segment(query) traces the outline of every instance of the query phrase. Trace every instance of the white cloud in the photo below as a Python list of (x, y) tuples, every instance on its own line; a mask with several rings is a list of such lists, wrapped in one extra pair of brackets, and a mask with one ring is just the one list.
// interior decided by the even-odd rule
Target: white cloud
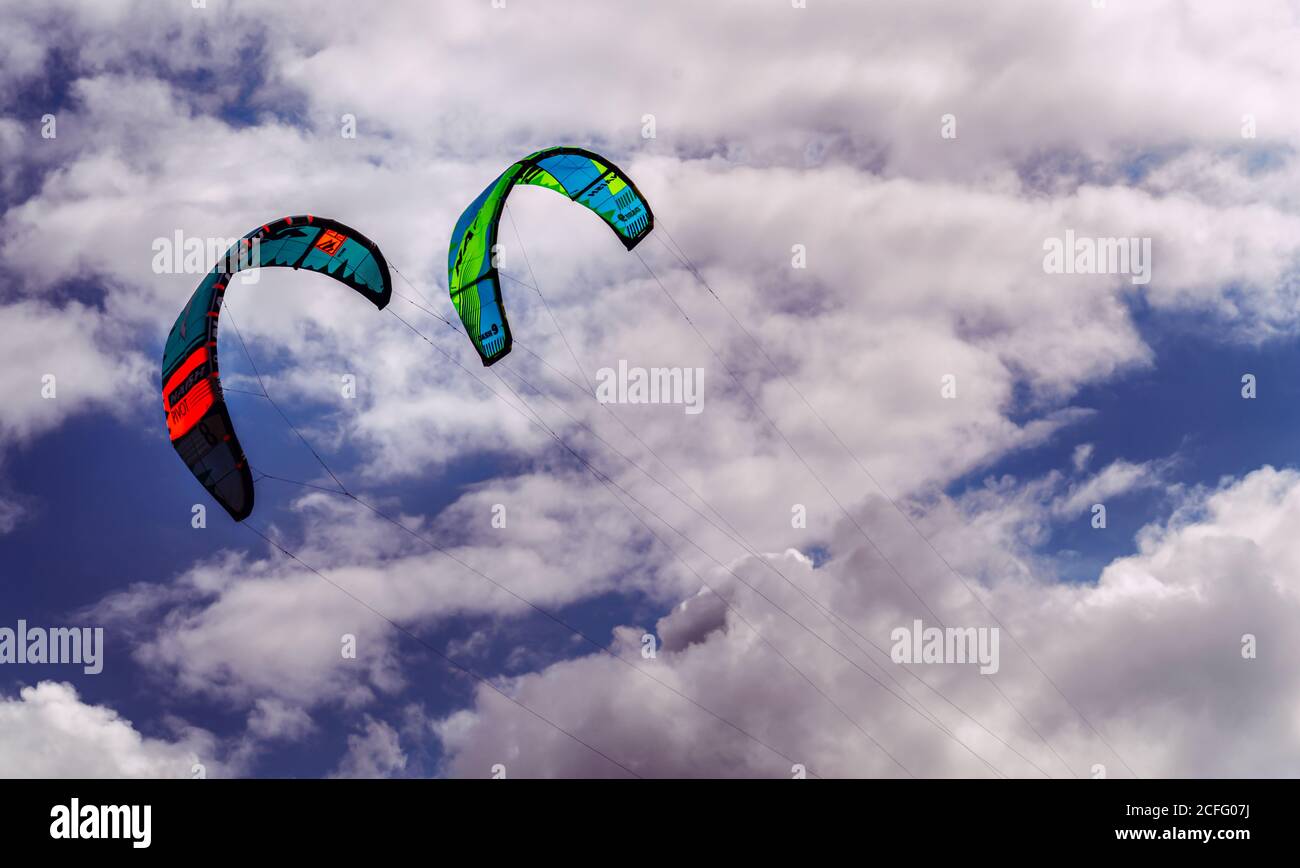
[(272, 698), (263, 698), (255, 701), (253, 710), (248, 719), (248, 731), (250, 736), (258, 740), (276, 740), (280, 739), (297, 740), (314, 731), (316, 727), (308, 714), (301, 708), (294, 707)]
[[(85, 615), (130, 631), (137, 641), (136, 660), (188, 692), (255, 707), (249, 726), (254, 734), (296, 736), (308, 730), (295, 711), (327, 703), (347, 708), (363, 706), (406, 687), (402, 661), (427, 653), (406, 633), (454, 617), (512, 618), (530, 613), (530, 603), (555, 613), (570, 603), (616, 589), (660, 595), (679, 593), (682, 585), (664, 584), (675, 572), (655, 573), (662, 554), (644, 552), (645, 539), (586, 492), (547, 477), (527, 477), (469, 493), (429, 526), (407, 516), (406, 525), (447, 550), (443, 555), (358, 506), (325, 494), (308, 494), (298, 503), (308, 529), (301, 541), (273, 531), (280, 543), (325, 578), (265, 546), (250, 534), (250, 545), (264, 554), (224, 553), (191, 568), (169, 585), (140, 584), (107, 596)], [(492, 526), (492, 503), (500, 498), (510, 502), (505, 529)], [(343, 656), (344, 636), (356, 637), (356, 659)]]
[[(1113, 748), (1143, 777), (1296, 774), (1295, 712), (1300, 695), (1294, 660), (1300, 549), (1289, 530), (1300, 517), (1300, 474), (1265, 468), (1234, 484), (1190, 500), (1178, 518), (1144, 531), (1140, 553), (1108, 566), (1097, 585), (1073, 586), (1007, 578), (979, 593)], [(700, 712), (608, 657), (592, 656), (561, 662), (509, 683), (511, 695), (644, 776), (788, 775), (788, 767), (778, 756)], [(621, 628), (614, 648), (819, 774), (846, 777), (902, 773), (729, 614), (725, 629), (714, 629), (684, 649), (662, 651), (654, 662), (640, 660), (639, 627)], [(916, 775), (981, 775), (989, 771), (846, 664), (747, 594), (736, 595), (742, 610)], [(437, 722), (449, 774), (472, 776), (501, 761), (513, 776), (622, 775), (617, 767), (481, 687), (474, 706)], [(783, 572), (848, 618), (864, 636), (887, 646), (888, 628), (908, 616), (909, 600), (889, 571), (856, 554), (814, 571), (796, 558), (777, 559)], [(1100, 762), (1111, 776), (1126, 776), (1124, 766), (1004, 636), (999, 684), (1076, 775), (1086, 775)], [(952, 666), (914, 668), (922, 677), (1045, 770), (1060, 776), (1068, 772), (978, 675)], [(1037, 774), (1032, 767), (885, 662), (927, 708), (1006, 774)], [(951, 624), (988, 624), (987, 615), (951, 590), (951, 580), (919, 557), (895, 560)], [(813, 623), (863, 665), (874, 656), (838, 637), (767, 574), (746, 569), (791, 609)], [(1259, 658), (1244, 659), (1241, 640), (1247, 633), (1258, 639)], [(669, 635), (676, 612), (658, 626)]]
[(202, 730), (183, 727), (174, 740), (146, 737), (109, 707), (84, 703), (71, 684), (45, 681), (31, 687), (22, 687), (16, 697), (0, 697), (0, 767), (7, 777), (38, 778), (191, 778), (196, 764), (202, 764), (209, 776), (218, 776), (224, 768), (215, 756), (216, 739)]
[(1158, 486), (1169, 469), (1168, 462), (1146, 462), (1137, 464), (1121, 460), (1117, 460), (1082, 482), (1072, 485), (1069, 492), (1054, 501), (1051, 508), (1056, 515), (1065, 518), (1072, 518), (1088, 510), (1095, 504), (1133, 492)]
[(16, 527), (21, 520), (24, 514), (24, 510), (19, 504), (2, 499), (0, 499), (0, 535), (10, 532)]
[(366, 716), (364, 732), (349, 735), (347, 752), (337, 770), (330, 776), (340, 778), (372, 778), (397, 776), (406, 768), (407, 758), (401, 747), (400, 738), (396, 730), (382, 721)]
[(58, 425), (69, 417), (99, 410), (111, 415), (127, 412), (133, 400), (142, 400), (148, 388), (144, 356), (105, 329), (96, 310), (75, 301), (59, 307), (28, 299), (0, 307), (0, 391), (7, 397), (0, 407), (0, 433), (8, 443), (21, 442)]

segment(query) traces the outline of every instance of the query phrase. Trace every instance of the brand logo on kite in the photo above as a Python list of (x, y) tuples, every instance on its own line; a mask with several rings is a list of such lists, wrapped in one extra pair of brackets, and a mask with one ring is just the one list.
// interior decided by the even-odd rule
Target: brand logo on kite
[(209, 376), (208, 367), (206, 363), (195, 368), (187, 374), (180, 384), (171, 389), (167, 397), (167, 404), (175, 408), (184, 396), (197, 384)]
[(328, 256), (332, 257), (337, 254), (342, 245), (347, 239), (347, 237), (333, 230), (326, 230), (313, 246)]
[(164, 386), (162, 397), (170, 436), (173, 441), (187, 433), (216, 401), (215, 382), (208, 377), (211, 372), (207, 347), (199, 346), (171, 376)]
[(459, 272), (464, 257), (465, 251), (474, 235), (473, 229), (467, 229), (459, 249), (454, 267), (454, 271)]
[(497, 324), (493, 324), (490, 329), (478, 335), (478, 340), (481, 342), (495, 336), (499, 333), (499, 328)]

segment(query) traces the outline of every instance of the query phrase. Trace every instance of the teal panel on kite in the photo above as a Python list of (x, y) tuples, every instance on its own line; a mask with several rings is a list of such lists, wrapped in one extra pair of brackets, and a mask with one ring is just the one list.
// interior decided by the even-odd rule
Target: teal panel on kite
[(491, 253), (497, 242), (498, 226), (509, 192), (517, 185), (526, 184), (549, 188), (592, 210), (605, 221), (630, 251), (654, 228), (652, 211), (629, 177), (602, 156), (580, 148), (556, 147), (536, 152), (504, 170), (462, 213), (452, 234), (448, 260), (450, 296), (464, 327), (486, 367), (510, 353), (512, 339), (502, 300), (498, 270), (493, 263)]
[(285, 267), (320, 272), (351, 288), (382, 310), (391, 299), (392, 285), (387, 263), (377, 245), (351, 228), (331, 219), (305, 215), (286, 217), (252, 231), (237, 242), (204, 278), (172, 327), (164, 349), (161, 378), (164, 414), (173, 446), (194, 475), (237, 522), (251, 514), (254, 501), (253, 482), (247, 459), (233, 428), (219, 380), (217, 357), (217, 329), (224, 293), (234, 273), (254, 267)]

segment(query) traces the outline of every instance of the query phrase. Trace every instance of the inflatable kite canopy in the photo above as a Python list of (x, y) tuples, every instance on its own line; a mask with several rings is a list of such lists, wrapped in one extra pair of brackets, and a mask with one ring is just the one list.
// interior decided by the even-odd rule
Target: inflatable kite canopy
[(653, 229), (653, 216), (649, 205), (628, 176), (602, 156), (580, 148), (556, 147), (536, 152), (509, 167), (463, 211), (452, 234), (449, 253), (449, 293), (469, 337), (486, 367), (509, 354), (513, 340), (503, 306), (497, 267), (493, 265), (491, 253), (497, 242), (498, 226), (508, 194), (517, 185), (534, 185), (549, 188), (592, 210), (605, 221), (630, 251)]
[(163, 408), (172, 445), (193, 474), (236, 522), (250, 516), (254, 502), (253, 481), (245, 454), (231, 422), (220, 383), (217, 356), (217, 333), (223, 295), (234, 273), (255, 267), (287, 267), (318, 272), (348, 286), (382, 310), (391, 299), (391, 280), (386, 261), (376, 245), (355, 230), (332, 219), (304, 215), (285, 218), (260, 227), (240, 239), (205, 277), (173, 325), (165, 346), (161, 374)]

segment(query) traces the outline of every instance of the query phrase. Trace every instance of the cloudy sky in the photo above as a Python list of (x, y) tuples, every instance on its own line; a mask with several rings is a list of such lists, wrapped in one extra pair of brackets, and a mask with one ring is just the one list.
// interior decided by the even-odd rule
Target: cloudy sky
[[(0, 625), (102, 627), (103, 669), (35, 663), (0, 665), (0, 776), (534, 776), (963, 777), (1292, 776), (1300, 774), (1300, 308), (1299, 9), (1294, 2), (888, 2), (473, 0), (370, 3), (0, 2)], [(167, 331), (202, 275), (154, 268), (158, 240), (234, 238), (271, 219), (300, 212), (331, 216), (363, 231), (387, 253), (398, 295), (383, 314), (321, 276), (275, 269), (229, 291), (220, 350), (232, 417), (260, 478), (253, 517), (236, 525), (211, 501), (170, 448), (159, 405), (159, 360)], [(599, 150), (632, 175), (657, 215), (656, 231), (629, 254), (590, 213), (536, 187), (516, 190), (501, 229), (515, 352), (489, 370), (451, 327), (445, 268), (449, 233), (465, 204), (514, 159), (556, 143)], [(702, 369), (703, 406), (598, 404), (583, 379), (619, 365)], [(897, 662), (894, 631), (922, 626), (997, 630), (997, 672), (966, 662)], [(1149, 271), (1050, 267), (1052, 239), (1134, 239)], [(334, 494), (331, 470), (358, 498)]]

